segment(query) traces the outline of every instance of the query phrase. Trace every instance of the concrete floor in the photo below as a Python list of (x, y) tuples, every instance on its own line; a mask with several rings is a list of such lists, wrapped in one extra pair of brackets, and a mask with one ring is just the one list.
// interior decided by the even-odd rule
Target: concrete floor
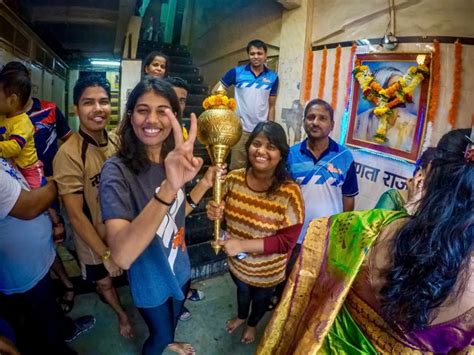
[[(205, 292), (205, 299), (198, 302), (187, 301), (186, 305), (193, 315), (191, 319), (186, 321), (180, 321), (176, 331), (176, 340), (189, 342), (195, 347), (196, 353), (209, 355), (218, 354), (254, 354), (255, 350), (264, 328), (270, 317), (270, 313), (267, 313), (258, 326), (258, 335), (255, 343), (247, 345), (240, 343), (240, 338), (243, 327), (232, 334), (227, 333), (225, 327), (226, 321), (236, 315), (236, 296), (235, 287), (228, 273), (193, 284), (194, 287)], [(140, 354), (142, 345), (147, 336), (148, 331), (145, 324), (137, 310), (133, 308), (128, 286), (119, 288), (120, 297), (131, 319), (135, 335), (132, 340), (125, 339), (119, 334), (117, 319), (111, 308), (101, 302), (95, 292), (76, 296), (74, 309), (70, 314), (72, 318), (87, 314), (95, 315), (97, 321), (94, 328), (80, 336), (70, 344), (80, 355), (113, 355)], [(168, 350), (165, 354), (175, 354)]]

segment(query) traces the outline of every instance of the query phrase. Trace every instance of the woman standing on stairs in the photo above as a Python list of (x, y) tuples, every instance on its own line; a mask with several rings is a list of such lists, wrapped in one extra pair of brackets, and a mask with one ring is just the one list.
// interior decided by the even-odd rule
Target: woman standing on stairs
[(169, 74), (169, 70), (170, 62), (168, 57), (162, 53), (158, 51), (150, 52), (144, 60), (143, 69), (143, 75), (146, 75), (158, 78), (166, 78)]
[(209, 168), (203, 178), (187, 196), (184, 192), (183, 185), (194, 178), (202, 166), (202, 159), (192, 156), (196, 134), (196, 116), (191, 114), (191, 127), (188, 140), (184, 141), (180, 124), (180, 109), (178, 99), (172, 87), (161, 79), (147, 77), (134, 88), (127, 102), (126, 113), (119, 130), (120, 144), (117, 155), (108, 160), (103, 167), (100, 186), (100, 200), (107, 233), (107, 238), (112, 255), (120, 267), (127, 270), (133, 300), (149, 329), (149, 336), (144, 344), (142, 353), (146, 355), (160, 354), (167, 348), (180, 354), (194, 354), (195, 350), (190, 344), (174, 342), (175, 329), (189, 285), (191, 273), (190, 264), (185, 242), (184, 225), (185, 217), (212, 186), (216, 168)]

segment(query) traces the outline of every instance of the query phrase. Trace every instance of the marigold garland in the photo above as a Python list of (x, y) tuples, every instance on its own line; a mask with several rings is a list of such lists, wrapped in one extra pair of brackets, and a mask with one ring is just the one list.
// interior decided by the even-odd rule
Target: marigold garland
[(461, 79), (462, 63), (462, 45), (458, 39), (455, 43), (455, 59), (453, 81), (453, 90), (451, 102), (451, 106), (448, 115), (448, 121), (452, 129), (456, 128), (456, 120), (458, 111), (458, 107), (460, 95), (460, 91), (462, 83)]
[(395, 83), (387, 88), (382, 88), (380, 84), (375, 80), (368, 66), (364, 65), (358, 60), (352, 73), (359, 83), (362, 90), (363, 95), (365, 99), (374, 103), (376, 107), (372, 112), (379, 117), (379, 125), (374, 136), (375, 142), (383, 143), (387, 141), (386, 134), (389, 127), (389, 119), (393, 113), (392, 109), (406, 102), (413, 103), (413, 92), (418, 85), (422, 82), (424, 78), (429, 72), (428, 67), (424, 64), (420, 64), (416, 67), (410, 67), (405, 75)]
[(237, 109), (236, 108), (236, 102), (233, 98), (229, 98), (225, 95), (219, 94), (214, 94), (216, 95), (211, 95), (204, 100), (202, 106), (203, 104), (204, 109), (223, 108), (227, 108), (233, 110)]
[(355, 52), (356, 52), (357, 46), (354, 42), (351, 47), (349, 58), (347, 74), (346, 81), (346, 89), (344, 101), (346, 109), (349, 105), (349, 96), (352, 80), (351, 81), (352, 75), (352, 65)]
[(341, 53), (342, 49), (340, 45), (338, 45), (336, 49), (335, 58), (333, 77), (333, 82), (331, 100), (331, 106), (335, 109), (337, 102), (338, 91), (339, 83), (339, 75), (340, 65)]
[(322, 56), (321, 69), (319, 81), (318, 95), (318, 99), (323, 97), (325, 82), (326, 73), (327, 65), (327, 49), (325, 46), (322, 52)]
[(305, 103), (309, 101), (311, 97), (311, 91), (313, 72), (313, 59), (314, 55), (312, 49), (307, 50), (306, 61), (307, 59), (306, 64), (305, 82), (303, 96), (303, 102)]
[(434, 122), (437, 110), (439, 97), (439, 93), (440, 87), (439, 88), (440, 80), (440, 75), (441, 71), (440, 70), (441, 66), (440, 57), (441, 54), (440, 49), (440, 44), (438, 40), (434, 40), (433, 44), (434, 48), (432, 55), (432, 82), (430, 98), (428, 110), (427, 114), (427, 118), (428, 122)]

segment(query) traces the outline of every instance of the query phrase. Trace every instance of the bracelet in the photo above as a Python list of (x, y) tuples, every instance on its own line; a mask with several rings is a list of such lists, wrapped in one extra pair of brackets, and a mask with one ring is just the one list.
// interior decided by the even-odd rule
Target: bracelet
[(102, 256), (101, 254), (101, 258), (103, 262), (107, 261), (111, 256), (111, 252), (108, 248), (105, 253)]
[(173, 205), (174, 201), (174, 198), (171, 202), (167, 202), (162, 199), (158, 196), (158, 193), (155, 193), (154, 195), (154, 199), (158, 201), (160, 203), (168, 207), (171, 207)]
[(195, 203), (190, 194), (191, 193), (187, 193), (186, 196), (186, 200), (192, 209), (195, 209), (198, 205), (198, 203)]

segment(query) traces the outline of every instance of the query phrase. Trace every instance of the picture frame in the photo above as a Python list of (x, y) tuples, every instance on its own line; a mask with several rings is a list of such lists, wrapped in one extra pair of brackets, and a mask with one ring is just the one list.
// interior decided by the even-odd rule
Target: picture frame
[[(360, 148), (403, 159), (412, 162), (416, 162), (423, 140), (426, 123), (426, 117), (431, 77), (428, 73), (412, 93), (412, 103), (407, 102), (392, 109), (390, 124), (388, 124), (385, 142), (377, 139), (377, 128), (379, 124), (379, 117), (374, 114), (375, 104), (365, 99), (358, 80), (353, 77), (353, 88), (351, 94), (351, 105), (349, 115), (349, 121), (346, 138), (346, 144), (356, 148)], [(355, 62), (369, 67), (371, 73), (375, 80), (385, 89), (404, 76), (411, 67), (415, 67), (419, 64), (430, 64), (431, 53), (369, 53), (367, 54), (356, 54)]]

